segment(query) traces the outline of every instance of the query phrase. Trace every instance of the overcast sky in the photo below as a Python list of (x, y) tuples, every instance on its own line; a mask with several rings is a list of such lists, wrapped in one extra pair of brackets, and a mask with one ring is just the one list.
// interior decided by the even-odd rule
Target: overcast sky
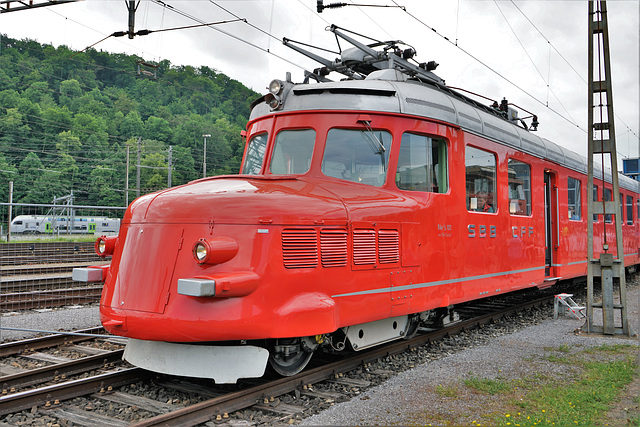
[[(130, 40), (126, 37), (110, 38), (96, 45), (97, 50), (136, 54), (148, 61), (170, 60), (173, 65), (205, 65), (221, 72), (263, 94), (272, 78), (283, 78), (289, 70), (295, 82), (303, 80), (303, 69), (315, 69), (319, 65), (282, 45), (283, 36), (336, 51), (335, 37), (324, 29), (331, 23), (380, 40), (400, 40), (416, 48), (419, 63), (434, 60), (440, 64), (436, 72), (450, 86), (463, 88), (499, 101), (504, 98), (539, 116), (539, 135), (586, 156), (587, 126), (587, 1), (529, 0), (364, 0), (351, 3), (403, 6), (407, 9), (352, 6), (316, 13), (316, 0), (217, 0), (165, 1), (141, 0), (136, 15), (136, 29), (157, 30), (197, 24), (197, 20), (209, 23), (244, 18), (248, 21), (223, 24), (217, 26), (155, 33)], [(57, 46), (63, 44), (79, 51), (114, 32), (127, 30), (128, 16), (125, 0), (87, 0), (81, 2), (0, 14), (0, 33), (19, 39), (28, 38)], [(618, 157), (638, 157), (640, 129), (640, 0), (608, 0), (608, 10)], [(336, 56), (324, 53), (329, 60)]]

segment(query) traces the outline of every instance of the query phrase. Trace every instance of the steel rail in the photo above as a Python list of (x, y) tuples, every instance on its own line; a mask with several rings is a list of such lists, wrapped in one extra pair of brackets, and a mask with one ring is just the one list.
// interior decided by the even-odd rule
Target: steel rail
[(274, 381), (248, 388), (244, 390), (221, 396), (175, 411), (144, 420), (133, 425), (140, 427), (167, 425), (191, 426), (206, 422), (218, 414), (228, 413), (246, 408), (255, 404), (265, 397), (276, 396), (292, 392), (301, 386), (307, 384), (312, 384), (329, 379), (335, 374), (348, 371), (356, 368), (364, 363), (372, 362), (380, 358), (401, 353), (409, 349), (419, 347), (430, 341), (471, 329), (524, 309), (548, 303), (553, 300), (553, 296), (546, 296), (541, 298), (467, 320), (405, 340), (393, 342), (387, 345), (376, 347), (335, 362), (302, 372), (292, 377), (281, 378)]
[[(5, 343), (0, 344), (0, 357), (19, 355), (20, 354), (27, 351), (36, 350), (85, 341), (92, 339), (90, 336), (76, 335), (69, 335), (62, 333), (58, 334), (54, 334), (43, 337), (33, 338)], [(103, 327), (97, 327), (73, 331), (73, 333), (80, 334), (103, 334), (105, 331)]]
[(121, 361), (124, 350), (119, 350), (109, 351), (102, 354), (84, 357), (74, 360), (68, 362), (58, 363), (40, 368), (5, 376), (0, 378), (0, 383), (3, 396), (9, 390), (13, 388), (22, 388), (50, 381), (54, 381), (59, 378), (106, 367), (112, 363)]
[(13, 276), (19, 276), (43, 274), (68, 272), (71, 273), (74, 267), (86, 267), (94, 265), (103, 265), (110, 262), (102, 259), (98, 260), (86, 260), (76, 261), (72, 258), (66, 258), (64, 263), (46, 263), (21, 265), (17, 264), (0, 267), (0, 280), (3, 280), (8, 277)]
[(124, 370), (110, 372), (86, 378), (66, 382), (59, 384), (48, 386), (0, 397), (0, 415), (18, 412), (36, 406), (43, 406), (47, 407), (56, 404), (60, 401), (82, 396), (97, 392), (103, 391), (111, 387), (117, 387), (133, 383), (152, 375), (152, 373), (139, 368), (131, 368)]
[[(76, 288), (74, 289), (66, 289), (59, 291), (54, 291), (57, 295), (38, 295), (38, 292), (29, 293), (32, 297), (22, 298), (17, 297), (0, 302), (0, 310), (30, 310), (35, 308), (56, 307), (72, 304), (91, 304), (100, 301), (100, 296), (102, 293), (102, 288), (96, 288), (87, 290), (87, 288)], [(3, 297), (9, 294), (4, 294)]]

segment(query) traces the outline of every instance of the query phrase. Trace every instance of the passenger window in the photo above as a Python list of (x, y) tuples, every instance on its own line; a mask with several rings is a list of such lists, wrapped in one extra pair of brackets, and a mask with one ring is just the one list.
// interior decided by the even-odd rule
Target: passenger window
[(397, 187), (403, 190), (445, 193), (448, 189), (448, 168), (446, 142), (441, 139), (436, 139), (426, 136), (410, 133), (404, 133), (402, 137), (395, 180)]
[[(612, 190), (607, 188), (604, 188), (604, 201), (612, 201)], [(610, 214), (605, 214), (605, 222), (607, 223), (611, 223), (612, 221), (612, 215)]]
[(276, 139), (270, 166), (271, 173), (276, 174), (301, 174), (305, 173), (309, 170), (315, 142), (316, 131), (309, 129), (304, 129), (302, 130), (285, 130), (278, 133)]
[(568, 218), (571, 220), (581, 220), (581, 183), (579, 180), (569, 177), (568, 178)]
[(627, 218), (627, 224), (632, 226), (633, 222), (633, 200), (632, 196), (626, 196)]
[[(593, 201), (595, 202), (599, 201), (598, 196), (598, 188), (595, 184), (593, 187)], [(598, 222), (598, 215), (593, 214), (593, 222)]]
[(465, 155), (466, 175), (466, 188), (467, 210), (472, 211), (492, 213), (496, 211), (494, 202), (496, 185), (496, 159), (495, 155), (489, 152), (469, 146), (467, 146)]
[(531, 174), (529, 165), (516, 160), (510, 159), (508, 162), (508, 175), (509, 197), (510, 206), (508, 211), (513, 215), (525, 215), (527, 216), (531, 214)]
[(265, 154), (267, 144), (268, 136), (266, 132), (252, 137), (249, 143), (245, 160), (242, 171), (242, 174), (251, 174), (255, 175), (260, 173)]
[(377, 130), (362, 130), (334, 129), (328, 131), (321, 169), (323, 173), (330, 177), (376, 186), (382, 186), (385, 182), (392, 139), (390, 132)]

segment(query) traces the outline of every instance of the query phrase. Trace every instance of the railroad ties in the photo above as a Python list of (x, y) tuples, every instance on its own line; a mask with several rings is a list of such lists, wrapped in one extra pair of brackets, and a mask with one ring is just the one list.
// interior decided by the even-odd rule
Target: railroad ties
[(74, 282), (71, 277), (73, 268), (107, 263), (96, 254), (92, 242), (43, 242), (41, 243), (14, 243), (0, 245), (0, 312), (50, 308), (73, 304), (82, 304), (98, 302), (102, 288), (101, 284), (89, 284)]

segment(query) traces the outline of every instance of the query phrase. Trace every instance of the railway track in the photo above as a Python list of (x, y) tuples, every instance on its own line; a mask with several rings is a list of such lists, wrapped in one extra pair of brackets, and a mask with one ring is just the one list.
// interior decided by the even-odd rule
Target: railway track
[[(446, 337), (490, 323), (532, 307), (547, 305), (554, 299), (551, 293), (532, 299), (531, 293), (521, 293), (459, 306), (462, 320), (438, 329), (424, 330), (414, 338), (398, 341), (347, 356), (323, 355), (314, 356), (314, 366), (293, 377), (271, 379), (241, 380), (238, 385), (217, 385), (208, 380), (186, 379), (154, 374), (118, 362), (121, 352), (95, 354), (79, 362), (69, 361), (39, 369), (32, 373), (18, 373), (8, 377), (0, 377), (4, 394), (0, 398), (0, 415), (10, 418), (0, 418), (0, 422), (18, 421), (11, 416), (21, 417), (16, 412), (22, 411), (48, 418), (53, 422), (72, 422), (82, 424), (81, 420), (93, 420), (94, 424), (127, 425), (132, 422), (139, 426), (172, 425), (196, 425), (214, 420), (222, 422), (235, 411), (269, 414), (269, 424), (283, 424), (306, 412), (308, 408), (299, 402), (313, 400), (332, 402), (348, 399), (370, 385), (370, 382), (349, 378), (348, 371), (359, 370), (381, 359), (392, 358), (399, 353), (417, 351), (424, 346)], [(152, 394), (165, 397), (158, 401), (137, 393), (138, 389), (160, 389)], [(16, 354), (16, 348), (27, 355), (33, 351), (24, 343), (10, 351), (5, 349), (5, 354)], [(107, 415), (94, 413), (99, 408), (119, 407)], [(381, 381), (389, 376), (388, 371), (380, 371)], [(343, 393), (333, 391), (336, 385), (347, 391)], [(62, 380), (63, 374), (66, 378), (76, 375), (73, 380)], [(87, 370), (94, 373), (90, 375), (81, 374)], [(115, 387), (131, 384), (116, 391)], [(172, 394), (180, 397), (166, 400)], [(82, 363), (86, 367), (78, 367), (75, 363)], [(374, 370), (370, 373), (375, 377), (378, 373)], [(333, 384), (332, 389), (323, 384)]]
[(83, 267), (108, 263), (109, 259), (103, 259), (95, 254), (92, 242), (54, 242), (44, 243), (20, 243), (0, 245), (0, 311), (58, 307), (70, 304), (82, 304), (98, 302), (101, 292), (101, 285), (81, 283), (72, 281), (72, 271), (74, 267)]
[(100, 261), (101, 259), (94, 251), (94, 242), (38, 242), (36, 243), (14, 243), (0, 244), (0, 267), (15, 265), (21, 265), (51, 263), (84, 262)]

